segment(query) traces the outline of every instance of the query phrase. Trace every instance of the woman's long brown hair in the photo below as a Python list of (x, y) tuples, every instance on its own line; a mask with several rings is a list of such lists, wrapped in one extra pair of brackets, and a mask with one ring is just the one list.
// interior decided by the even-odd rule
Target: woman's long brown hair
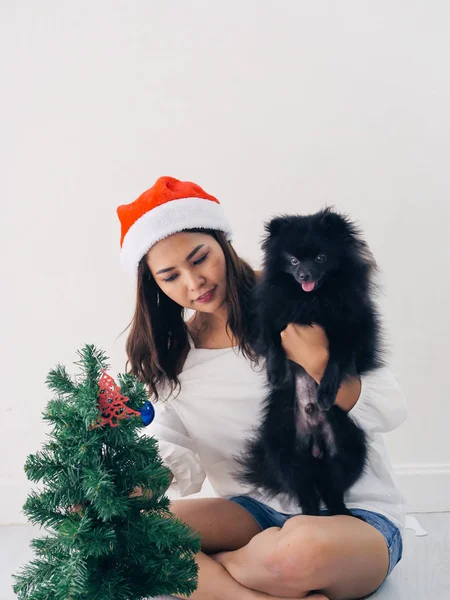
[[(187, 330), (184, 319), (184, 308), (173, 301), (160, 289), (143, 257), (138, 266), (137, 296), (134, 316), (130, 324), (131, 330), (127, 339), (126, 350), (128, 358), (127, 365), (128, 370), (147, 386), (152, 400), (157, 401), (162, 389), (167, 393), (171, 394), (181, 387), (178, 377), (180, 361), (188, 345)], [(256, 278), (255, 273), (248, 263), (239, 257), (230, 243), (222, 232), (202, 229), (191, 229), (190, 232), (201, 232), (211, 235), (219, 244), (224, 252), (226, 263), (226, 279), (227, 301), (229, 309), (227, 328), (238, 341), (240, 351), (251, 360), (257, 360), (249, 343), (251, 320), (251, 300)]]

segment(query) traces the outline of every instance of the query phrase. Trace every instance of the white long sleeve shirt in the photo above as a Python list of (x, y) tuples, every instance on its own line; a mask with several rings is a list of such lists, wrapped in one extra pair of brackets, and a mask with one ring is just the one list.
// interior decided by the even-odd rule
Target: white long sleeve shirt
[[(238, 483), (231, 474), (239, 468), (234, 457), (242, 451), (246, 440), (261, 420), (262, 403), (266, 393), (266, 372), (264, 366), (257, 368), (235, 348), (217, 349), (196, 349), (190, 340), (191, 347), (179, 378), (182, 387), (179, 395), (155, 403), (155, 420), (144, 432), (158, 439), (161, 458), (175, 476), (170, 490), (183, 497), (200, 491), (206, 476), (219, 497), (229, 498), (236, 495), (247, 495), (281, 512), (288, 514), (300, 514), (301, 510), (296, 502), (281, 495), (268, 500), (263, 490)], [(348, 508), (360, 508), (375, 511), (388, 517), (400, 528), (404, 527), (405, 503), (395, 478), (383, 435), (399, 426), (406, 418), (406, 405), (399, 387), (392, 373), (385, 367), (361, 378), (362, 387), (359, 400), (349, 414), (366, 433), (369, 445), (367, 466), (363, 475), (344, 497)]]

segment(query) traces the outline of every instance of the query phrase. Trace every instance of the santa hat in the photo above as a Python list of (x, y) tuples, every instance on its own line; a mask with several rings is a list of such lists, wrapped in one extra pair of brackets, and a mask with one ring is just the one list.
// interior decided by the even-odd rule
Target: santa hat
[(231, 240), (231, 229), (219, 201), (193, 182), (183, 182), (171, 177), (160, 177), (151, 188), (146, 191), (132, 203), (118, 207), (117, 212), (121, 225), (121, 262), (130, 274), (136, 275), (139, 263), (142, 258), (154, 244), (170, 235), (187, 229), (200, 228), (216, 230), (224, 232), (228, 240)]

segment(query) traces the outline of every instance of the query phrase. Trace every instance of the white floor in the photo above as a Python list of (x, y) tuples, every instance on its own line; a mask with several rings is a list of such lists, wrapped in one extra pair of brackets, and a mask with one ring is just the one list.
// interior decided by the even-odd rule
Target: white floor
[[(450, 513), (418, 514), (421, 525), (429, 532), (426, 537), (416, 537), (414, 531), (408, 529), (405, 533), (403, 559), (396, 568), (389, 579), (379, 591), (370, 600), (450, 600)], [(30, 525), (0, 526), (0, 600), (12, 600), (16, 598), (11, 588), (11, 573), (15, 573), (21, 565), (29, 561), (32, 556), (29, 546), (30, 539), (39, 536), (39, 530)]]

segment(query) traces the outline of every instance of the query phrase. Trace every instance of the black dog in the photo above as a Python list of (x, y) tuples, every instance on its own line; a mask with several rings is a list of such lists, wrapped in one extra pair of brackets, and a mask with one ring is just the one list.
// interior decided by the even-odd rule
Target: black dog
[[(344, 502), (344, 494), (363, 473), (367, 452), (365, 434), (344, 411), (334, 404), (341, 383), (347, 376), (363, 374), (382, 365), (379, 319), (373, 299), (374, 289), (372, 277), (376, 267), (373, 257), (354, 224), (349, 219), (328, 209), (310, 216), (284, 216), (276, 218), (266, 225), (267, 235), (263, 244), (264, 256), (263, 278), (256, 288), (255, 296), (257, 340), (254, 345), (258, 353), (266, 357), (270, 391), (266, 400), (262, 422), (254, 439), (248, 442), (244, 454), (236, 458), (243, 468), (236, 476), (239, 481), (262, 487), (269, 495), (286, 494), (298, 500), (304, 514), (319, 515), (321, 497), (331, 514), (350, 514)], [(288, 361), (281, 345), (280, 332), (290, 323), (309, 325), (315, 323), (324, 328), (329, 342), (329, 360), (319, 386), (298, 364)]]

